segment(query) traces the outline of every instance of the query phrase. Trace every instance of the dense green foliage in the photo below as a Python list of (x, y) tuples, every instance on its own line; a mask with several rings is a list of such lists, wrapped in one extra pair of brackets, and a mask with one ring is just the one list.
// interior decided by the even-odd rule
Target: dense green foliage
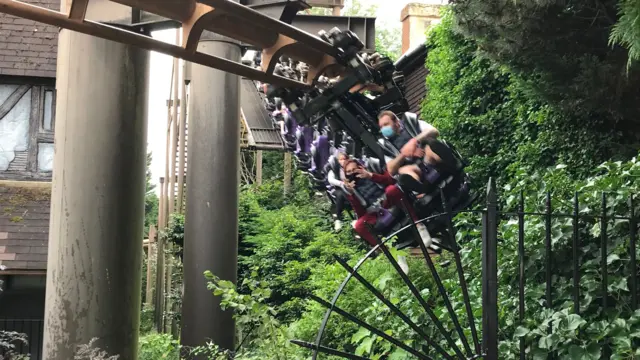
[(172, 338), (171, 334), (164, 334), (150, 333), (140, 337), (139, 342), (138, 360), (156, 360), (160, 359), (175, 360), (179, 360), (179, 342)]
[[(628, 51), (620, 46), (609, 46), (609, 39), (612, 27), (616, 22), (616, 13), (621, 2), (617, 0), (534, 0), (513, 1), (492, 0), (456, 0), (453, 8), (458, 28), (475, 41), (481, 53), (520, 77), (522, 87), (532, 99), (540, 101), (573, 116), (582, 122), (592, 119), (599, 119), (612, 129), (633, 134), (637, 143), (637, 136), (640, 125), (637, 115), (640, 110), (640, 69), (631, 69), (627, 72)], [(634, 144), (633, 140), (622, 144)]]
[[(605, 337), (610, 341), (615, 359), (634, 359), (637, 349), (632, 344), (640, 334), (640, 314), (630, 307), (629, 280), (632, 272), (639, 271), (629, 266), (629, 221), (620, 219), (606, 221), (608, 251), (604, 259), (608, 265), (608, 311), (602, 312), (602, 266), (601, 244), (603, 227), (600, 219), (587, 217), (601, 214), (602, 192), (609, 194), (607, 202), (607, 216), (629, 216), (628, 198), (632, 194), (637, 194), (640, 189), (640, 163), (635, 158), (627, 163), (609, 162), (597, 167), (601, 174), (582, 181), (574, 181), (564, 167), (531, 176), (525, 173), (519, 174), (519, 180), (505, 188), (505, 209), (516, 210), (518, 203), (518, 194), (522, 190), (527, 198), (525, 211), (542, 212), (545, 206), (545, 191), (553, 191), (555, 213), (572, 213), (572, 194), (578, 190), (581, 220), (579, 224), (580, 302), (580, 315), (573, 312), (572, 290), (572, 263), (566, 259), (573, 259), (573, 220), (569, 218), (554, 218), (551, 223), (552, 256), (550, 260), (552, 276), (552, 309), (546, 309), (545, 294), (546, 258), (544, 249), (545, 233), (545, 220), (544, 216), (528, 217), (525, 228), (525, 272), (527, 284), (525, 295), (526, 312), (524, 324), (519, 325), (517, 318), (518, 302), (517, 298), (518, 266), (517, 237), (518, 225), (515, 219), (506, 219), (501, 223), (499, 238), (505, 239), (499, 248), (500, 293), (499, 299), (501, 333), (503, 337), (500, 347), (500, 354), (517, 354), (517, 342), (521, 336), (526, 340), (528, 352), (536, 358), (545, 358), (548, 351), (557, 351), (561, 359), (599, 359)], [(467, 245), (473, 248), (481, 244), (476, 239)], [(547, 336), (547, 324), (553, 324), (553, 332)], [(477, 253), (474, 261), (480, 261)]]
[(623, 46), (629, 50), (629, 58), (628, 67), (634, 66), (632, 65), (640, 59), (640, 23), (638, 20), (640, 17), (640, 1), (636, 0), (621, 0), (618, 5), (619, 11), (619, 18), (612, 31), (610, 39), (612, 43), (618, 44)]
[(289, 319), (299, 317), (300, 307), (300, 299), (316, 288), (310, 283), (311, 269), (332, 260), (334, 255), (350, 257), (356, 253), (357, 245), (347, 233), (336, 235), (328, 232), (329, 222), (327, 202), (322, 198), (314, 198), (307, 186), (304, 177), (300, 176), (295, 179), (297, 186), (293, 197), (284, 197), (281, 182), (274, 181), (259, 187), (249, 187), (243, 190), (240, 199), (240, 278), (255, 271), (274, 291), (270, 298), (273, 304), (283, 306), (280, 310), (282, 317)]
[(567, 165), (575, 175), (582, 176), (589, 175), (598, 164), (609, 159), (628, 159), (637, 153), (637, 146), (627, 146), (637, 134), (621, 132), (604, 118), (594, 114), (572, 113), (545, 101), (528, 90), (528, 80), (491, 60), (478, 54), (478, 43), (455, 32), (453, 16), (446, 14), (441, 25), (435, 28), (428, 41), (430, 48), (427, 64), (431, 74), (427, 79), (429, 95), (423, 106), (423, 117), (437, 127), (471, 162), (470, 172), (482, 183), (486, 183), (490, 175), (505, 181), (513, 177), (516, 171), (523, 168), (531, 171), (562, 163)]

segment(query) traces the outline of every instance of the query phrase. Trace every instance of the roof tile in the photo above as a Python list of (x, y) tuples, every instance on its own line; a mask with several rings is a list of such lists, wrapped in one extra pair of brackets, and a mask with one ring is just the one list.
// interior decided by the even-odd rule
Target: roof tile
[(27, 182), (16, 182), (6, 183), (0, 182), (0, 261), (7, 270), (46, 270), (50, 204), (50, 187)]

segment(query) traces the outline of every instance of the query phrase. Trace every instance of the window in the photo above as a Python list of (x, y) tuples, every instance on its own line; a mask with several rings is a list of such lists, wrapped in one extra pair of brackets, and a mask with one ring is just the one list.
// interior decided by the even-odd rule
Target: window
[(54, 144), (50, 143), (38, 143), (38, 147), (37, 162), (38, 171), (43, 172), (51, 172), (53, 169), (54, 147)]
[(35, 125), (37, 129), (36, 142), (32, 145), (36, 153), (33, 159), (32, 171), (36, 171), (42, 173), (51, 173), (53, 169), (54, 145), (53, 146), (54, 136), (55, 118), (56, 92), (54, 87), (50, 86), (40, 86), (40, 108), (37, 112), (39, 115), (40, 123)]
[(53, 90), (45, 90), (44, 93), (43, 126), (43, 129), (49, 131), (53, 131), (53, 126), (54, 100), (54, 94)]

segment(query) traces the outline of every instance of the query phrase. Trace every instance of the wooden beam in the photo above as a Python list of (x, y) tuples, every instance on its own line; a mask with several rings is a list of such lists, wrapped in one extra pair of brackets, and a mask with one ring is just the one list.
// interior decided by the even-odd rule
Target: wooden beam
[(184, 195), (185, 175), (186, 153), (186, 140), (187, 118), (188, 101), (187, 92), (187, 83), (186, 78), (188, 64), (185, 60), (183, 63), (183, 68), (182, 95), (180, 103), (180, 113), (179, 136), (178, 168), (178, 196), (177, 200), (179, 213), (184, 213)]
[(51, 189), (52, 183), (48, 181), (49, 182), (41, 181), (43, 182), (37, 181), (22, 181), (4, 180), (0, 180), (0, 187), (9, 187), (28, 188)]
[[(169, 210), (168, 212), (169, 216), (174, 213), (176, 191), (175, 187), (176, 181), (176, 163), (177, 159), (176, 156), (178, 137), (178, 111), (180, 75), (179, 62), (179, 58), (175, 57), (173, 65), (173, 74), (172, 85), (173, 91), (172, 100), (172, 120), (169, 132), (170, 140), (170, 148), (167, 148), (167, 155), (169, 156), (170, 162), (169, 194)], [(176, 30), (176, 36), (175, 40), (178, 46), (181, 40), (180, 32)]]
[(31, 88), (31, 85), (21, 85), (8, 97), (0, 107), (0, 119), (4, 118), (15, 106), (22, 98)]
[(41, 120), (43, 118), (40, 109), (44, 99), (41, 99), (41, 87), (37, 86), (33, 86), (31, 94), (31, 108), (29, 124), (29, 137), (28, 154), (26, 171), (33, 173), (37, 173), (38, 138), (40, 134)]
[(86, 14), (89, 0), (72, 0), (72, 1), (69, 13), (69, 19), (79, 21), (84, 21)]
[(153, 302), (153, 273), (152, 268), (154, 263), (154, 255), (153, 246), (157, 233), (156, 229), (154, 225), (150, 225), (149, 232), (148, 241), (147, 262), (146, 289), (145, 302), (147, 306), (152, 306)]
[(257, 150), (256, 153), (256, 184), (258, 185), (262, 185), (262, 176), (263, 155), (263, 151), (261, 150)]
[(13, 275), (13, 276), (17, 275), (21, 275), (38, 276), (46, 275), (46, 270), (0, 270), (0, 275)]
[[(155, 294), (154, 305), (154, 323), (158, 332), (162, 332), (163, 326), (164, 292), (164, 239), (157, 235), (156, 260)], [(166, 187), (164, 178), (160, 178), (160, 182), (161, 194), (159, 204), (158, 229), (164, 229), (163, 225), (166, 212), (166, 205), (165, 189)]]
[(292, 154), (289, 152), (285, 152), (284, 157), (284, 180), (283, 184), (284, 192), (285, 194), (289, 194), (291, 190), (292, 174)]
[(0, 0), (0, 12), (75, 31), (113, 41), (128, 44), (148, 50), (155, 51), (205, 66), (214, 68), (237, 75), (280, 86), (298, 88), (304, 88), (308, 86), (300, 82), (275, 75), (269, 75), (258, 69), (219, 57), (205, 54), (198, 52), (193, 53), (180, 46), (170, 44), (130, 31), (125, 30), (121, 28), (87, 20), (79, 21), (69, 19), (67, 14), (13, 0)]

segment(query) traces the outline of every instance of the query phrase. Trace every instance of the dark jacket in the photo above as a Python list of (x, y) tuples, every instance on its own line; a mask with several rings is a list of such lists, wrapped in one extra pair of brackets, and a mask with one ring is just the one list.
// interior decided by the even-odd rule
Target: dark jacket
[[(356, 184), (355, 192), (351, 194), (347, 193), (347, 198), (351, 204), (354, 211), (358, 217), (364, 216), (367, 212), (367, 208), (372, 204), (365, 199), (362, 201), (365, 196), (360, 193), (362, 189), (357, 182)], [(384, 189), (388, 186), (395, 184), (395, 180), (387, 171), (383, 174), (379, 174), (373, 173), (371, 179), (361, 179), (364, 180), (368, 180), (368, 185), (374, 185), (378, 190), (380, 195), (372, 199), (371, 202), (374, 202), (384, 194)]]

